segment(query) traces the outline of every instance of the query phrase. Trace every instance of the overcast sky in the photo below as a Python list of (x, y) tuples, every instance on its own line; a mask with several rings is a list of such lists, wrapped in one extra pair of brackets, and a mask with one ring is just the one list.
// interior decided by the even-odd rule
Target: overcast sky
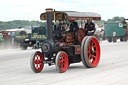
[(106, 20), (110, 19), (115, 16), (118, 16), (128, 18), (128, 0), (0, 0), (0, 21), (4, 21), (21, 20), (39, 20), (40, 22), (40, 14), (44, 12), (46, 8), (52, 8), (57, 10), (58, 11), (73, 11), (90, 12), (95, 12), (100, 14), (102, 18), (102, 20)]

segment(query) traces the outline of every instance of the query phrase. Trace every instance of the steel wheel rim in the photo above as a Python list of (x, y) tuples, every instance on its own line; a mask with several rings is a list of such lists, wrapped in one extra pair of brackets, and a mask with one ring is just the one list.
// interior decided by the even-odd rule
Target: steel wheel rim
[(61, 71), (66, 71), (68, 67), (68, 56), (64, 53), (62, 53), (59, 57), (59, 66)]
[[(84, 66), (87, 67), (87, 65), (85, 61), (84, 53), (84, 49), (85, 43), (88, 37), (87, 35), (86, 37), (84, 37), (83, 41), (82, 39), (81, 48), (81, 59)], [(86, 51), (86, 53), (87, 53), (87, 52)]]
[(43, 62), (44, 58), (42, 54), (38, 53), (37, 53), (34, 58), (34, 66), (37, 71), (41, 71), (42, 70), (44, 65)]
[(88, 59), (89, 63), (93, 66), (97, 66), (98, 62), (99, 64), (100, 54), (100, 47), (97, 39), (95, 38), (91, 38), (89, 41), (87, 51)]

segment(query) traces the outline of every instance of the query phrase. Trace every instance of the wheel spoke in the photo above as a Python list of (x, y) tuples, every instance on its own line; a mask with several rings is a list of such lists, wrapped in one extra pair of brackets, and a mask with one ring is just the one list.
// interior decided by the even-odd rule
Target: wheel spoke
[(91, 58), (91, 55), (88, 55), (88, 60), (92, 59)]
[(95, 48), (97, 46), (93, 45), (92, 48)]
[(93, 53), (96, 53), (96, 51), (93, 51)]
[(62, 63), (61, 66), (62, 70), (64, 67)]
[(87, 53), (90, 53), (90, 50), (88, 50)]
[(60, 64), (60, 69), (63, 69), (63, 64)]
[(94, 55), (90, 55), (94, 58), (96, 57)]
[(92, 57), (90, 57), (89, 61), (91, 64), (93, 60)]
[(92, 40), (91, 43), (92, 41), (91, 45), (93, 48), (93, 44), (94, 44)]
[(88, 57), (92, 56), (91, 55), (90, 51), (88, 54)]
[(63, 60), (59, 60), (59, 64), (63, 64)]
[(64, 55), (63, 53), (61, 57), (62, 59), (63, 61), (64, 59)]

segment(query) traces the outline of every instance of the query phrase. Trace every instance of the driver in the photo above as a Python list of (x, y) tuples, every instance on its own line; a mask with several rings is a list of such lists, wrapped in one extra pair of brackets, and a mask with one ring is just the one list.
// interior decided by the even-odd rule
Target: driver
[(95, 31), (95, 27), (94, 23), (91, 22), (91, 20), (87, 20), (87, 23), (85, 25), (85, 29), (84, 27), (85, 31), (85, 35), (92, 36), (93, 35)]

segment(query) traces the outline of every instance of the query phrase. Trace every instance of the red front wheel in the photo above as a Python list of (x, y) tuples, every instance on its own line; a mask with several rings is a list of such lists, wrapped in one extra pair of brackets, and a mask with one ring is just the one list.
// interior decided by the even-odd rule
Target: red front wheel
[(56, 57), (56, 68), (58, 72), (62, 73), (66, 71), (68, 67), (68, 58), (67, 54), (63, 51), (62, 51), (58, 52), (58, 53)]
[(44, 61), (44, 57), (42, 53), (38, 51), (37, 51), (34, 53), (33, 54), (31, 57), (30, 62), (31, 68), (33, 72), (37, 73), (41, 72), (44, 66), (43, 59)]

